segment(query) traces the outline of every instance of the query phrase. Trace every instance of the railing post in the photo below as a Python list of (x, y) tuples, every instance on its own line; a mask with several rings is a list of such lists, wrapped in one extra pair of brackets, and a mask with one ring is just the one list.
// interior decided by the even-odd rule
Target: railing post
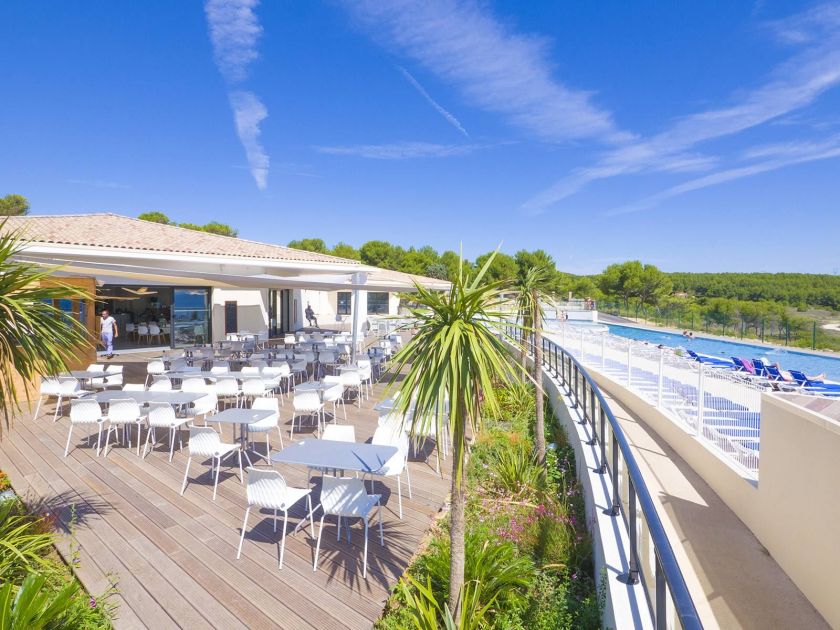
[(557, 362), (557, 345), (553, 343), (552, 343), (554, 362), (554, 372), (555, 376), (558, 376), (559, 374)]
[(582, 400), (582, 417), (581, 424), (585, 425), (587, 422), (587, 390), (586, 392), (587, 383), (585, 379), (581, 378)]
[(589, 443), (591, 445), (595, 445), (599, 440), (599, 436), (595, 414), (595, 388), (590, 385), (590, 420), (592, 428), (592, 438)]
[(619, 494), (618, 461), (618, 443), (615, 433), (612, 433), (612, 465), (610, 473), (611, 473), (612, 487), (612, 498), (613, 502), (611, 512), (613, 516), (619, 515), (621, 510), (621, 506)]
[(574, 397), (573, 408), (578, 408), (579, 404), (578, 383), (578, 369), (577, 364), (573, 364), (573, 383)]
[(606, 415), (603, 406), (600, 410), (600, 433), (601, 437), (600, 444), (600, 458), (601, 464), (598, 472), (603, 474), (607, 471), (606, 454), (606, 437), (605, 433), (606, 429)]
[(605, 353), (606, 337), (606, 333), (602, 333), (601, 338), (601, 368), (603, 369), (605, 366)]
[(566, 362), (565, 358), (566, 354), (565, 349), (561, 350), (561, 355), (560, 359), (561, 359), (560, 365), (561, 369), (561, 381), (564, 386), (567, 386), (566, 367)]
[(628, 343), (627, 352), (627, 385), (629, 389), (632, 382), (632, 345)]
[(629, 557), (627, 581), (628, 584), (637, 584), (639, 581), (639, 573), (637, 533), (637, 504), (635, 487), (631, 479), (629, 482), (629, 512), (628, 516), (629, 524)]
[(664, 349), (660, 349), (659, 362), (658, 385), (657, 407), (661, 410), (663, 402), (664, 362)]
[(655, 553), (655, 630), (666, 630), (668, 626), (666, 617), (667, 613), (666, 586), (666, 581), (659, 555)]
[(698, 383), (697, 424), (697, 433), (698, 437), (703, 437), (703, 430), (705, 407), (705, 373), (703, 364), (698, 362)]

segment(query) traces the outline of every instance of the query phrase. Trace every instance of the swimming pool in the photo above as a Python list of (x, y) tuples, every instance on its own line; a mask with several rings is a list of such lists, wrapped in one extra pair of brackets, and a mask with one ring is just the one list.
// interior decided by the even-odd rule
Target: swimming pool
[(700, 337), (689, 339), (681, 335), (657, 330), (612, 324), (607, 324), (610, 333), (614, 335), (655, 344), (662, 344), (674, 348), (679, 347), (692, 350), (698, 353), (728, 358), (734, 356), (741, 358), (766, 357), (772, 363), (779, 362), (784, 369), (798, 369), (810, 375), (825, 373), (827, 379), (840, 382), (840, 358), (835, 358), (809, 354), (783, 347), (772, 347)]

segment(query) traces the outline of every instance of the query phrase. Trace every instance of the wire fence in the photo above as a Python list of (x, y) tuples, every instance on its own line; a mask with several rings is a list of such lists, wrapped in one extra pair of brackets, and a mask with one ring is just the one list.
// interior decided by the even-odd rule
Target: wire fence
[(585, 365), (600, 371), (646, 400), (714, 449), (723, 454), (753, 477), (757, 474), (760, 446), (761, 393), (768, 389), (754, 379), (730, 370), (717, 368), (682, 357), (667, 348), (660, 348), (607, 333), (587, 330), (582, 327), (561, 325), (555, 331), (546, 333), (546, 337), (559, 345)]

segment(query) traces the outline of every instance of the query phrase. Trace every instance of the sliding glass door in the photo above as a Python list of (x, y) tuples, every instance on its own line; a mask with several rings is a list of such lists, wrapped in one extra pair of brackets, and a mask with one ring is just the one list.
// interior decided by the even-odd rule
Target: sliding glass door
[(173, 292), (173, 332), (172, 339), (174, 347), (182, 347), (211, 342), (210, 334), (210, 290), (205, 288), (176, 288)]

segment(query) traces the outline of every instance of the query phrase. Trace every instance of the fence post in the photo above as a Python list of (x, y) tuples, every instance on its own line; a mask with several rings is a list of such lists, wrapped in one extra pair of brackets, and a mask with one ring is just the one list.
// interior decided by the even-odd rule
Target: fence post
[(633, 482), (629, 480), (629, 545), (630, 549), (627, 582), (629, 584), (637, 584), (639, 581), (639, 575), (637, 521), (637, 501), (635, 488)]
[(697, 429), (697, 433), (698, 437), (703, 437), (703, 428), (705, 405), (705, 400), (704, 367), (702, 363), (698, 363), (698, 394)]
[(602, 474), (607, 471), (606, 454), (606, 414), (602, 406), (600, 409), (600, 432), (601, 438), (600, 445), (601, 465), (598, 472)]
[(605, 351), (606, 333), (602, 333), (601, 340), (601, 368), (603, 369), (605, 366)]
[(613, 503), (611, 512), (613, 516), (620, 515), (621, 507), (619, 492), (619, 473), (618, 469), (619, 455), (619, 449), (617, 439), (614, 432), (612, 438), (612, 468), (611, 472), (612, 480), (612, 499)]
[(659, 357), (658, 387), (657, 406), (661, 410), (663, 401), (664, 363), (664, 350), (661, 347)]
[(631, 385), (632, 379), (632, 345), (628, 344), (627, 351), (627, 383), (628, 389)]

